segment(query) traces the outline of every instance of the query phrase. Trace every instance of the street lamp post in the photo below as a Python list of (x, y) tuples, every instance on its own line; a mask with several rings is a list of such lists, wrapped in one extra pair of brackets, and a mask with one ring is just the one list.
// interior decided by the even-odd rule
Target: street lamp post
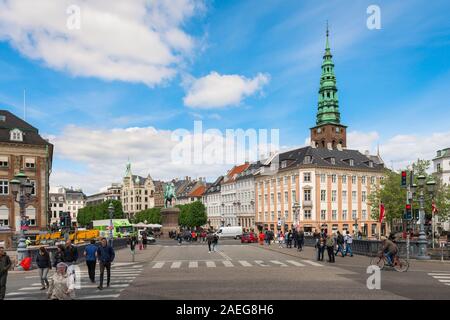
[(294, 203), (292, 208), (294, 213), (295, 219), (295, 228), (297, 229), (299, 225), (299, 214), (301, 206), (296, 202)]
[(110, 220), (110, 229), (109, 236), (110, 244), (112, 247), (113, 241), (113, 222), (112, 222), (114, 211), (114, 207), (111, 201), (108, 207), (109, 214)]
[(19, 204), (20, 212), (20, 237), (18, 242), (17, 251), (17, 262), (20, 263), (27, 255), (27, 247), (25, 237), (25, 229), (27, 229), (27, 225), (25, 211), (26, 204), (32, 200), (32, 193), (33, 185), (29, 182), (28, 178), (24, 173), (20, 172), (10, 181), (11, 191), (14, 197), (14, 201)]
[(419, 188), (419, 199), (418, 197), (420, 207), (419, 212), (419, 220), (420, 224), (419, 231), (419, 238), (418, 242), (419, 246), (419, 251), (417, 259), (422, 260), (429, 260), (430, 258), (427, 252), (427, 247), (428, 243), (425, 231), (425, 199), (424, 190), (426, 185), (428, 191), (430, 195), (433, 195), (435, 188), (436, 182), (432, 181), (425, 183), (426, 178), (424, 175), (420, 175), (417, 179), (418, 179), (418, 186), (415, 185), (411, 186), (414, 193)]

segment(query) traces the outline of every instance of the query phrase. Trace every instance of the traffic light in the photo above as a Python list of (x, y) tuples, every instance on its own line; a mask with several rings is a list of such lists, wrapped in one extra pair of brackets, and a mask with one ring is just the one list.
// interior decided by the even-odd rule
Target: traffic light
[(406, 189), (407, 183), (407, 171), (402, 171), (401, 174), (401, 187), (405, 187)]
[(411, 204), (406, 204), (404, 219), (407, 220), (411, 220), (412, 218), (412, 209)]
[(65, 227), (66, 223), (66, 218), (65, 214), (62, 214), (60, 217), (60, 227)]

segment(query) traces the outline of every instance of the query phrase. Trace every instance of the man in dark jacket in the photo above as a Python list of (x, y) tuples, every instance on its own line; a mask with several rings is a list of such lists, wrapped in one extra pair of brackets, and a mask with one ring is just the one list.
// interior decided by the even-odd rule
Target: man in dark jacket
[(71, 240), (67, 240), (66, 245), (66, 247), (64, 251), (64, 262), (69, 265), (74, 264), (77, 262), (78, 258), (78, 251), (76, 247), (72, 245), (72, 244)]
[(304, 243), (304, 233), (303, 229), (300, 229), (299, 233), (298, 234), (298, 241), (297, 245), (298, 245), (297, 247), (298, 251), (302, 251), (302, 250)]
[(294, 244), (294, 248), (297, 248), (298, 244), (298, 233), (297, 229), (294, 229), (292, 237)]
[(340, 251), (343, 258), (344, 256), (344, 238), (342, 234), (338, 231), (337, 232), (336, 242), (337, 244), (337, 250), (335, 254), (337, 256)]
[(9, 257), (5, 252), (3, 247), (0, 247), (0, 300), (2, 300), (5, 298), (6, 286), (8, 271), (12, 265)]
[(100, 269), (100, 284), (98, 288), (100, 290), (104, 289), (103, 288), (104, 274), (105, 267), (107, 271), (107, 287), (111, 286), (110, 285), (111, 268), (111, 264), (114, 260), (115, 256), (115, 253), (113, 249), (110, 245), (108, 245), (106, 238), (102, 238), (101, 243), (101, 244), (97, 250), (97, 257), (99, 261)]

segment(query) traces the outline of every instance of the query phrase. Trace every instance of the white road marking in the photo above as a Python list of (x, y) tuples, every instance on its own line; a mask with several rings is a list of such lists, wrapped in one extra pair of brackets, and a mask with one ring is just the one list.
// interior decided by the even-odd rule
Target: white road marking
[(268, 265), (264, 264), (264, 261), (260, 260), (255, 260), (255, 263), (259, 265), (260, 266), (264, 267), (268, 267)]
[(439, 279), (450, 279), (450, 276), (433, 276), (434, 278)]
[(158, 262), (152, 267), (158, 269), (163, 267), (165, 263), (166, 262)]
[(247, 267), (251, 267), (252, 265), (246, 261), (241, 260), (239, 261), (238, 261), (242, 266)]
[(41, 294), (41, 292), (38, 292), (35, 291), (31, 292), (14, 292), (6, 294), (6, 296), (10, 296), (25, 295), (32, 295)]
[[(38, 287), (26, 287), (18, 289), (20, 291), (36, 290), (40, 290), (40, 288)], [(44, 291), (43, 289), (42, 291)]]
[(181, 262), (179, 261), (175, 261), (177, 262), (173, 262), (171, 266), (171, 269), (180, 268), (181, 264)]
[(224, 257), (224, 259), (228, 260), (232, 260), (230, 257), (223, 252), (221, 251), (217, 252), (223, 257)]
[(224, 261), (223, 262), (224, 266), (227, 267), (234, 267), (233, 263), (230, 261), (226, 260)]
[(206, 261), (207, 268), (208, 267), (216, 267), (216, 265), (214, 261)]
[(274, 264), (279, 265), (282, 267), (288, 267), (287, 265), (279, 261), (275, 260), (271, 260), (270, 262)]
[[(131, 284), (127, 283), (129, 284), (112, 284), (111, 283), (110, 288), (122, 288), (127, 287)], [(96, 284), (90, 284), (88, 285), (81, 285), (81, 289), (92, 288), (96, 288), (99, 286)]]
[(38, 276), (27, 276), (24, 278), (28, 279), (37, 278), (41, 278)]
[(314, 261), (306, 260), (302, 260), (302, 261), (311, 265), (319, 267), (323, 267), (323, 265), (315, 262)]
[(433, 276), (450, 276), (450, 273), (428, 273), (428, 275)]
[(289, 260), (285, 261), (296, 266), (300, 267), (304, 267), (305, 265), (299, 262), (291, 260)]
[(450, 280), (439, 280), (439, 282), (446, 283), (450, 283)]
[(189, 268), (198, 268), (198, 262), (196, 261), (190, 261), (189, 264)]
[(115, 294), (113, 295), (96, 295), (86, 296), (76, 297), (76, 299), (89, 300), (94, 299), (111, 298), (116, 298), (120, 296), (120, 294)]
[(134, 265), (136, 266), (132, 266), (132, 268), (143, 268), (143, 265)]

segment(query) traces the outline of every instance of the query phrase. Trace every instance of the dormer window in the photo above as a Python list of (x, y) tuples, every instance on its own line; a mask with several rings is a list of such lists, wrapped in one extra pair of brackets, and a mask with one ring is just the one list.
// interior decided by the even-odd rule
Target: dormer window
[(304, 160), (304, 164), (311, 164), (312, 160), (312, 157), (310, 156), (305, 156)]
[(353, 159), (349, 159), (349, 164), (350, 166), (354, 166), (354, 160)]
[(373, 161), (369, 161), (369, 167), (372, 168), (374, 167)]
[(282, 168), (286, 168), (287, 166), (287, 162), (285, 159), (283, 162), (282, 160), (281, 167)]
[(330, 158), (330, 160), (331, 164), (335, 165), (336, 163), (336, 159), (334, 157)]
[(17, 129), (14, 129), (10, 131), (10, 140), (13, 141), (18, 141), (22, 142), (23, 140), (23, 134), (21, 130)]

